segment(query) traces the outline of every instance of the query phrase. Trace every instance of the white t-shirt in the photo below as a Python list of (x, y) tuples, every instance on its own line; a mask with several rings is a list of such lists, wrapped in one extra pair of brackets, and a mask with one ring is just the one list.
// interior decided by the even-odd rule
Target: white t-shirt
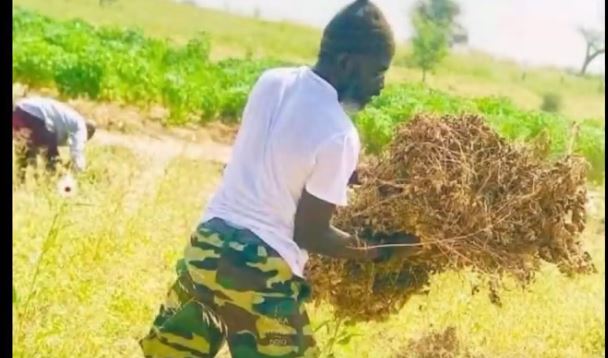
[(209, 203), (203, 216), (202, 222), (218, 217), (239, 228), (248, 228), (280, 254), (295, 274), (301, 277), (309, 255), (294, 242), (294, 224), (297, 205), (304, 188), (311, 194), (325, 201), (341, 206), (347, 204), (347, 184), (356, 167), (360, 149), (359, 137), (355, 127), (340, 105), (336, 90), (308, 67), (274, 69), (265, 72), (256, 83), (250, 95), (244, 112), (241, 126), (234, 145), (231, 159), (225, 170), (221, 184)]
[(88, 137), (85, 119), (77, 112), (68, 106), (58, 101), (49, 98), (37, 97), (31, 97), (20, 100), (16, 103), (16, 107), (31, 115), (44, 121), (47, 129), (56, 135), (58, 145), (63, 146), (69, 143), (71, 157), (75, 167), (79, 170), (84, 170), (85, 166), (85, 157), (84, 153), (85, 145)]

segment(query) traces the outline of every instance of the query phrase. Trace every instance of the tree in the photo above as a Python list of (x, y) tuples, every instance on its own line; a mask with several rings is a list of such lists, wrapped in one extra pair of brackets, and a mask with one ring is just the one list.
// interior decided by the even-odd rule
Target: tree
[(468, 42), (468, 35), (466, 30), (456, 19), (461, 13), (460, 6), (452, 0), (427, 0), (425, 1), (420, 1), (415, 8), (415, 12), (422, 17), (437, 24), (441, 24), (446, 28), (449, 43), (448, 44), (450, 47), (456, 44)]
[(585, 58), (582, 67), (580, 71), (580, 75), (584, 75), (586, 72), (589, 65), (596, 57), (605, 53), (605, 41), (603, 32), (598, 31), (584, 28), (579, 28), (579, 32), (583, 37), (586, 43), (586, 49)]
[(412, 59), (414, 64), (422, 70), (422, 81), (425, 82), (427, 72), (433, 70), (440, 61), (447, 55), (448, 41), (447, 35), (448, 33), (442, 23), (437, 23), (432, 21), (428, 18), (415, 13), (412, 18), (415, 35), (412, 41), (413, 50)]
[(415, 12), (421, 16), (436, 22), (440, 22), (450, 25), (456, 17), (460, 14), (460, 7), (454, 2), (450, 0), (429, 0), (427, 1), (422, 1), (418, 2), (415, 8)]
[(414, 65), (422, 70), (422, 81), (425, 82), (427, 72), (432, 71), (436, 66), (447, 54), (448, 48), (457, 43), (466, 43), (468, 39), (465, 28), (456, 22), (456, 18), (460, 13), (460, 8), (456, 2), (452, 0), (420, 0), (415, 6), (411, 18), (415, 34), (412, 40), (413, 53), (412, 56), (412, 61)]
[(586, 72), (588, 67), (593, 60), (599, 56), (605, 53), (604, 23), (605, 21), (605, 4), (603, 0), (598, 1), (598, 13), (600, 22), (600, 30), (596, 30), (583, 27), (578, 28), (579, 32), (585, 40), (586, 44), (585, 58), (579, 74), (583, 76)]

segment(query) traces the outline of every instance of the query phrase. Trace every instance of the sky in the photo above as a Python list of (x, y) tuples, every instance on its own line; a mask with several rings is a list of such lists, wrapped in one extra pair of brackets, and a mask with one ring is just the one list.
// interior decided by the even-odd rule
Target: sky
[[(496, 57), (513, 60), (523, 65), (538, 66), (550, 65), (559, 67), (579, 69), (584, 59), (585, 43), (581, 35), (576, 30), (581, 26), (604, 30), (604, 7), (603, 0), (457, 0), (462, 10), (460, 21), (468, 31), (469, 39), (469, 47), (486, 52)], [(258, 8), (261, 17), (271, 20), (285, 20), (298, 22), (322, 28), (338, 10), (350, 2), (349, 0), (193, 0), (200, 6), (226, 10), (231, 12), (251, 16)], [(405, 42), (412, 34), (408, 14), (416, 0), (375, 0), (374, 2), (383, 10), (398, 39)], [(596, 59), (589, 68), (590, 72), (604, 72), (604, 56)]]

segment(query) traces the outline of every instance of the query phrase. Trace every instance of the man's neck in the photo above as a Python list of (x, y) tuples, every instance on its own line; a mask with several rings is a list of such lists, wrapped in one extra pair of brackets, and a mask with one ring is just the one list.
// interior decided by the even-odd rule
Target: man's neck
[(321, 62), (317, 62), (312, 69), (313, 72), (324, 80), (328, 83), (333, 87), (336, 88), (335, 82), (333, 76), (331, 75), (331, 71), (327, 65)]
[(312, 67), (312, 71), (321, 78), (333, 87), (336, 91), (338, 95), (339, 100), (341, 100), (341, 92), (336, 85), (336, 81), (334, 76), (332, 75), (333, 71), (328, 64), (323, 62), (319, 61)]

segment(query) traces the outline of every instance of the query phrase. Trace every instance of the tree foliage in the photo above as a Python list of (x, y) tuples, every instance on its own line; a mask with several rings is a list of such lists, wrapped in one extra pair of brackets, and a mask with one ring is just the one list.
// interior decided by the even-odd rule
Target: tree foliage
[(468, 40), (468, 35), (466, 29), (457, 21), (457, 17), (461, 14), (461, 8), (454, 0), (427, 0), (425, 1), (421, 1), (416, 5), (415, 12), (420, 16), (434, 23), (442, 25), (448, 33), (448, 44), (451, 46), (460, 43), (466, 43)]
[(448, 32), (445, 27), (444, 23), (434, 21), (428, 17), (419, 13), (415, 12), (412, 17), (412, 21), (415, 33), (412, 42), (413, 53), (412, 54), (412, 63), (422, 70), (422, 81), (425, 82), (427, 72), (432, 71), (448, 53)]

